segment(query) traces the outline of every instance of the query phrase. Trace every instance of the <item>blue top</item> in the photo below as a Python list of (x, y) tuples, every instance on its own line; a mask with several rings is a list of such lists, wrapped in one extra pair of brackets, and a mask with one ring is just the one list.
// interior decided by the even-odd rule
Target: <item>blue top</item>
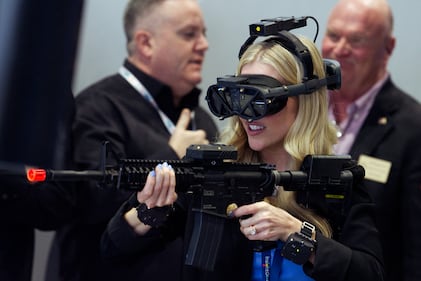
[(282, 257), (280, 251), (283, 246), (284, 242), (278, 242), (278, 248), (262, 252), (254, 252), (254, 257), (252, 273), (252, 281), (315, 281), (305, 274), (301, 265), (296, 264), (289, 260)]

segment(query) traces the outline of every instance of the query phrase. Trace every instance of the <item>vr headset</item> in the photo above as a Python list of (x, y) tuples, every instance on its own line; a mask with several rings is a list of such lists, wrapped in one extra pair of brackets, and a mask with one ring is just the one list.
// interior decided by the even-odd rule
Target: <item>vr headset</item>
[(289, 85), (284, 85), (279, 81), (269, 76), (263, 75), (250, 75), (226, 76), (217, 78), (217, 83), (209, 87), (207, 92), (206, 99), (211, 112), (222, 120), (237, 114), (241, 118), (246, 119), (250, 121), (259, 119), (278, 112), (283, 109), (286, 105), (288, 97), (296, 96), (306, 94), (310, 94), (325, 86), (329, 89), (336, 89), (340, 88), (341, 82), (340, 64), (334, 60), (324, 59), (326, 77), (321, 79), (313, 74), (313, 65), (310, 53), (303, 43), (293, 34), (287, 31), (291, 29), (304, 26), (306, 17), (298, 19), (292, 18), (277, 18), (269, 20), (262, 20), (261, 23), (250, 25), (250, 36), (241, 47), (239, 55), (240, 58), (245, 51), (255, 40), (259, 36), (272, 36), (264, 41), (275, 42), (282, 46), (297, 57), (301, 62), (303, 66), (304, 76), (301, 84)]

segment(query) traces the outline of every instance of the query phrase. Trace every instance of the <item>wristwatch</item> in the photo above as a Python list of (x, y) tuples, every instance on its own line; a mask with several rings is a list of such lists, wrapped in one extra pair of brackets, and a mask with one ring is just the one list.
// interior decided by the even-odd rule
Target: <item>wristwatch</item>
[(173, 210), (173, 206), (167, 206), (150, 208), (149, 209), (145, 203), (141, 203), (136, 207), (138, 219), (143, 223), (150, 226), (157, 228), (157, 227), (161, 227), (167, 220), (169, 216)]
[(312, 239), (312, 235), (315, 231), (315, 226), (309, 223), (304, 221), (302, 224), (301, 231), (293, 233), (289, 236), (284, 245), (281, 252), (281, 255), (286, 258), (297, 264), (301, 265), (307, 262), (310, 256), (315, 250), (317, 245), (317, 241)]

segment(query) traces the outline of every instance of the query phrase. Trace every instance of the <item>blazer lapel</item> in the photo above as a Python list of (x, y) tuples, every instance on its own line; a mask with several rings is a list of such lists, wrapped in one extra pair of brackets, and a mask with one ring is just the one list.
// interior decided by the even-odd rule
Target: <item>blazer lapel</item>
[[(375, 118), (378, 120), (370, 120), (370, 123), (366, 121), (364, 125), (358, 134), (352, 147), (350, 153), (353, 158), (357, 159), (359, 155), (363, 154), (372, 155), (377, 147), (382, 141), (387, 133), (393, 128), (393, 125), (391, 124), (392, 120), (386, 116), (381, 116), (383, 117)], [(381, 120), (386, 120), (387, 122), (386, 124), (378, 123), (379, 122), (384, 122)]]
[(376, 148), (382, 141), (388, 133), (394, 127), (392, 115), (400, 107), (400, 101), (394, 94), (396, 88), (390, 80), (389, 78), (380, 91), (376, 98), (372, 108), (356, 138), (350, 152), (351, 156), (356, 159), (362, 154), (372, 155), (376, 149)]

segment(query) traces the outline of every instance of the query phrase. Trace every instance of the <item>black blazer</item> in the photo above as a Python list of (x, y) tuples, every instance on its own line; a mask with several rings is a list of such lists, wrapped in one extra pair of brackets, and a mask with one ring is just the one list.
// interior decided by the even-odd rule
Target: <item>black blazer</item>
[(421, 212), (421, 106), (417, 101), (396, 87), (390, 78), (381, 89), (349, 153), (356, 159), (363, 154), (388, 161), (392, 163), (391, 169), (386, 185), (366, 179), (366, 186), (373, 199), (377, 204), (377, 212), (378, 226), (383, 246), (385, 267), (387, 280), (413, 281), (421, 279), (421, 223), (420, 218)]

